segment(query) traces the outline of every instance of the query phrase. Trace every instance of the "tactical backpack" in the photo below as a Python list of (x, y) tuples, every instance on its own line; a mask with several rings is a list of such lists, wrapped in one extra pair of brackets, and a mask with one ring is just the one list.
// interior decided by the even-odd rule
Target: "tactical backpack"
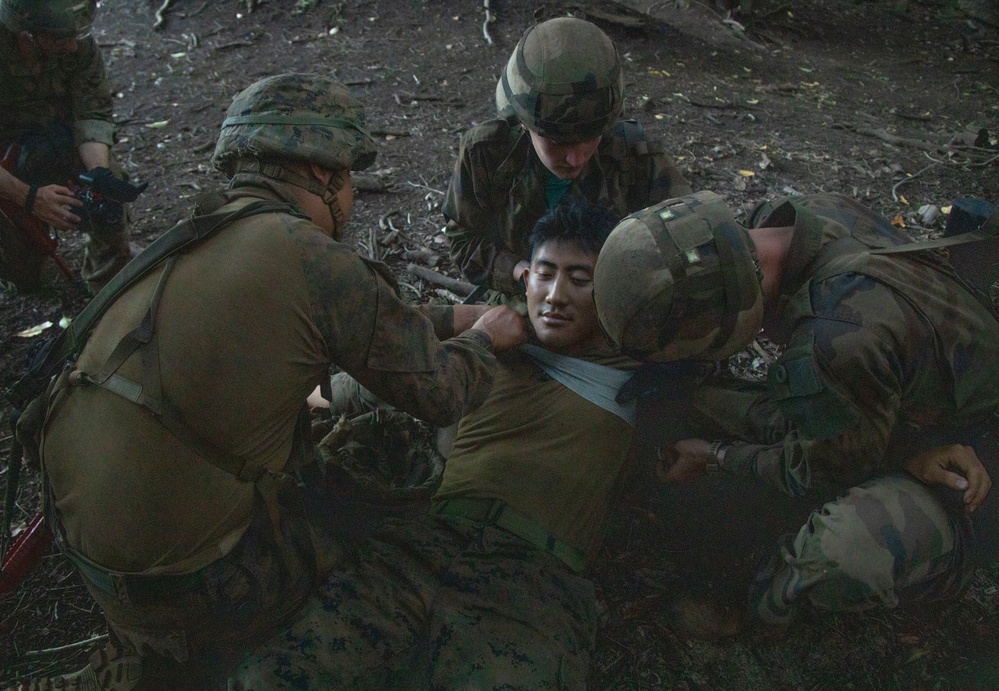
[[(18, 489), (22, 456), (34, 467), (39, 466), (41, 434), (49, 406), (51, 396), (60, 377), (68, 377), (73, 364), (87, 342), (93, 328), (113, 302), (130, 287), (154, 270), (237, 220), (263, 213), (282, 213), (307, 218), (286, 203), (258, 200), (229, 211), (194, 215), (180, 222), (157, 239), (122, 269), (88, 304), (63, 332), (49, 341), (37, 355), (25, 375), (3, 394), (13, 408), (9, 420), (13, 434), (11, 451), (8, 461), (7, 489), (4, 504), (2, 534), (8, 536)], [(151, 330), (153, 324), (147, 324), (143, 324), (128, 336), (139, 341)]]

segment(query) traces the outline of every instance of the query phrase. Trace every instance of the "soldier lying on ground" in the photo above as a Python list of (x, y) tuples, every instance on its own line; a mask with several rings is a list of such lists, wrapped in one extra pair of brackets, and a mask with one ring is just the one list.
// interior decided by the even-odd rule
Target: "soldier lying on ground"
[[(593, 585), (582, 573), (593, 555), (624, 472), (633, 430), (613, 401), (614, 391), (631, 375), (613, 368), (633, 368), (634, 362), (610, 348), (599, 328), (592, 299), (592, 272), (600, 245), (617, 219), (610, 211), (573, 199), (542, 216), (531, 237), (532, 262), (525, 274), (529, 317), (542, 349), (509, 351), (499, 357), (495, 385), (483, 405), (463, 418), (430, 513), (411, 521), (388, 520), (345, 568), (334, 571), (288, 630), (262, 646), (238, 673), (230, 688), (454, 688), (584, 688), (597, 617)], [(593, 367), (615, 380), (605, 400), (617, 413), (596, 405), (545, 372), (530, 353), (558, 353), (575, 372)]]
[(555, 18), (527, 29), (507, 63), (497, 86), (496, 99), (499, 117), (475, 126), (462, 135), (458, 157), (443, 208), (452, 257), (467, 279), (511, 297), (525, 292), (520, 282), (530, 256), (527, 237), (539, 217), (566, 197), (581, 197), (607, 208), (622, 216), (662, 200), (692, 192), (689, 185), (664, 152), (662, 141), (648, 138), (639, 122), (622, 119), (624, 76), (620, 58), (613, 43), (598, 27), (578, 18)]
[(298, 485), (294, 477), (306, 459), (299, 421), (305, 398), (336, 364), (391, 404), (433, 424), (450, 424), (485, 400), (493, 380), (496, 352), (521, 343), (527, 334), (524, 320), (510, 309), (467, 306), (413, 309), (399, 299), (384, 265), (366, 261), (340, 241), (354, 200), (349, 173), (371, 165), (376, 151), (363, 126), (363, 108), (338, 81), (323, 76), (284, 74), (256, 82), (234, 98), (223, 123), (213, 161), (230, 179), (228, 188), (202, 202), (195, 215), (216, 214), (218, 231), (166, 259), (117, 298), (94, 331), (71, 375), (60, 378), (52, 395), (40, 451), (47, 495), (46, 514), (59, 543), (106, 614), (119, 655), (75, 676), (78, 684), (95, 675), (156, 688), (192, 688), (217, 683), (243, 655), (289, 622), (340, 557), (341, 548), (305, 508), (323, 503), (303, 500), (324, 488)]
[[(93, 291), (101, 287), (131, 259), (124, 212), (112, 218), (95, 217), (82, 224), (78, 212), (82, 203), (65, 184), (82, 172), (111, 169), (110, 148), (114, 141), (111, 94), (100, 49), (90, 33), (96, 10), (96, 0), (0, 0), (0, 156), (6, 160), (0, 168), (0, 197), (40, 222), (46, 235), (50, 226), (61, 232), (84, 227), (88, 232), (82, 276)], [(29, 240), (16, 224), (16, 212), (0, 210), (0, 278), (24, 290), (36, 290), (44, 286), (42, 271), (47, 252)]]
[[(786, 199), (746, 229), (739, 226), (719, 196), (705, 192), (655, 205), (623, 221), (605, 245), (595, 272), (595, 297), (602, 325), (624, 352), (654, 362), (723, 358), (749, 343), (761, 329), (784, 350), (769, 370), (766, 391), (704, 386), (693, 389), (691, 425), (710, 437), (676, 442), (661, 473), (668, 482), (688, 482), (715, 468), (799, 498), (814, 510), (800, 530), (781, 539), (777, 554), (758, 571), (750, 593), (751, 611), (768, 622), (786, 622), (802, 601), (827, 610), (858, 609), (907, 601), (947, 600), (962, 592), (978, 562), (994, 560), (999, 551), (999, 499), (989, 493), (991, 478), (999, 476), (999, 387), (999, 322), (989, 300), (961, 278), (936, 251), (897, 252), (909, 242), (889, 222), (849, 198), (825, 193)], [(652, 368), (633, 384), (657, 397)]]

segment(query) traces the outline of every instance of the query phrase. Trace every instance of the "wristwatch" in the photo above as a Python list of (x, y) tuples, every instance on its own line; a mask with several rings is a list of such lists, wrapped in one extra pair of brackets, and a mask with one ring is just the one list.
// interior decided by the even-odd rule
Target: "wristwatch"
[(705, 467), (706, 472), (713, 473), (721, 470), (726, 453), (730, 445), (723, 441), (717, 440), (710, 443), (708, 451), (709, 460)]

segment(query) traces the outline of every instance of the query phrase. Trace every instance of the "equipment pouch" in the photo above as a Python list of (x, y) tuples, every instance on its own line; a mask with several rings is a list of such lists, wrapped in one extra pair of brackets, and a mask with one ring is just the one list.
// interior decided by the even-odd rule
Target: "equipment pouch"
[(36, 471), (40, 469), (40, 456), (41, 436), (51, 402), (56, 392), (66, 386), (69, 374), (72, 370), (72, 366), (67, 366), (57, 377), (53, 377), (44, 391), (29, 402), (18, 418), (15, 427), (15, 433), (17, 441), (23, 448), (23, 456), (27, 465)]

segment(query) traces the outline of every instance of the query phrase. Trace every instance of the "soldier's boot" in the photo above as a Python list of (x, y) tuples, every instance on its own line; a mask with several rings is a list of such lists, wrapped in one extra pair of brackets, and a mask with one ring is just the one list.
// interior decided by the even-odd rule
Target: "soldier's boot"
[(678, 594), (668, 605), (667, 616), (671, 628), (690, 637), (702, 640), (716, 640), (733, 636), (739, 633), (743, 626), (743, 618), (738, 608), (730, 606), (724, 597), (686, 591)]
[(16, 687), (17, 691), (131, 691), (139, 685), (142, 671), (141, 657), (109, 643), (104, 647), (94, 652), (86, 666), (76, 672), (56, 677), (33, 679), (28, 684)]

